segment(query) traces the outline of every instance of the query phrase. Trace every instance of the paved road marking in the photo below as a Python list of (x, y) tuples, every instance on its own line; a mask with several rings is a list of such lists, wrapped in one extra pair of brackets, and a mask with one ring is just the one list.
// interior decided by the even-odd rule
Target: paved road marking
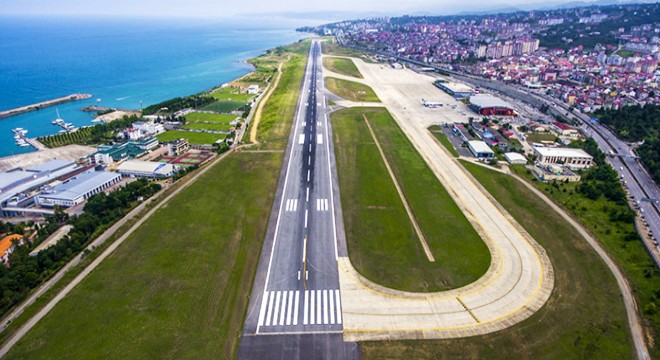
[(312, 290), (310, 292), (310, 324), (313, 325), (315, 324), (315, 292), (316, 291)]
[(299, 137), (299, 144), (304, 144), (305, 139), (305, 135), (304, 134), (300, 134)]
[(299, 297), (299, 292), (297, 289), (295, 292), (294, 308), (293, 321), (293, 325), (297, 325), (298, 323), (298, 315)]
[(291, 290), (277, 291), (266, 291), (262, 303), (259, 315), (258, 324), (261, 327), (286, 326), (295, 326), (299, 324), (300, 308), (300, 297), (303, 296), (302, 325), (328, 325), (341, 324), (342, 318), (341, 312), (340, 293), (338, 289), (325, 289), (323, 290), (305, 290), (304, 292)]
[(328, 211), (329, 207), (328, 199), (317, 199), (316, 206), (317, 204), (317, 211)]
[(305, 289), (304, 296), (304, 300), (303, 319), (303, 325), (308, 325), (309, 321), (308, 320), (308, 310), (309, 292), (306, 290)]
[(258, 324), (259, 326), (263, 325), (263, 323), (267, 306), (269, 292), (265, 290), (262, 300), (261, 308), (259, 313)]
[(323, 144), (323, 135), (321, 134), (317, 134), (317, 144)]
[(265, 325), (268, 326), (270, 325), (271, 321), (270, 322), (271, 316), (273, 303), (274, 297), (272, 294), (270, 297), (268, 308)]
[(322, 126), (322, 122), (321, 121), (317, 121), (317, 126), (320, 127)]
[(275, 304), (273, 310), (273, 314), (272, 323), (273, 325), (277, 325), (277, 321), (279, 313), (280, 302), (281, 296), (281, 292), (279, 291), (276, 292)]
[(327, 290), (323, 290), (323, 322), (324, 324), (328, 324), (328, 294)]
[(287, 199), (286, 204), (286, 211), (290, 212), (292, 211), (297, 211), (298, 199)]

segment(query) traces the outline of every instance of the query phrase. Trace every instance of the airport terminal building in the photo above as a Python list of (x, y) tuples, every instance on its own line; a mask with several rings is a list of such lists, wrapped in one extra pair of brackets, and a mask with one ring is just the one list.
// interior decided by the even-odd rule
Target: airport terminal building
[(92, 170), (74, 176), (60, 183), (53, 186), (45, 186), (42, 190), (40, 194), (36, 196), (36, 204), (45, 207), (51, 207), (60, 206), (65, 208), (77, 205), (83, 202), (92, 196), (101, 192), (109, 188), (121, 180), (121, 174), (104, 171), (96, 171)]

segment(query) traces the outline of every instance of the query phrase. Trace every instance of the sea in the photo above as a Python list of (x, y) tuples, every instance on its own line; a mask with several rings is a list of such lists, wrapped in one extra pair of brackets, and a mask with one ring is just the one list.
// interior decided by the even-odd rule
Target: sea
[(259, 55), (268, 49), (297, 41), (306, 36), (282, 25), (245, 21), (238, 23), (195, 19), (83, 18), (0, 17), (0, 110), (6, 110), (76, 93), (86, 93), (94, 95), (91, 99), (71, 102), (0, 120), (0, 157), (34, 151), (33, 147), (20, 147), (15, 144), (11, 130), (18, 127), (26, 129), (30, 138), (57, 133), (62, 129), (51, 123), (59, 113), (61, 118), (79, 127), (92, 125), (92, 114), (81, 111), (84, 106), (94, 105), (126, 109), (139, 109), (171, 98), (189, 95), (213, 88), (250, 72), (252, 68), (245, 60)]

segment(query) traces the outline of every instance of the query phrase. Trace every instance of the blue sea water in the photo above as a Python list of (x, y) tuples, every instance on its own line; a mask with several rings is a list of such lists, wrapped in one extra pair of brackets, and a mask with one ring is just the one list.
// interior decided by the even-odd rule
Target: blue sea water
[(5, 110), (76, 93), (94, 94), (92, 99), (68, 103), (0, 120), (0, 157), (32, 151), (32, 147), (17, 147), (13, 140), (12, 128), (21, 127), (29, 131), (28, 138), (57, 133), (61, 129), (50, 123), (56, 118), (56, 107), (64, 120), (79, 126), (91, 125), (92, 115), (79, 110), (90, 105), (135, 109), (175, 97), (184, 96), (203, 91), (232, 80), (249, 72), (253, 68), (244, 61), (258, 55), (267, 49), (296, 41), (305, 36), (290, 29), (264, 26), (260, 27), (194, 20), (151, 19), (147, 20), (95, 18), (91, 19), (0, 17), (0, 110)]

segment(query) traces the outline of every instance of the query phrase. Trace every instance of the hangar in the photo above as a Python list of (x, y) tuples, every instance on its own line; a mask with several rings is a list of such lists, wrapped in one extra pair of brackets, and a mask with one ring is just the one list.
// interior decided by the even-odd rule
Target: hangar
[(490, 95), (478, 94), (479, 95), (474, 95), (469, 98), (470, 106), (474, 111), (481, 115), (488, 116), (518, 116), (510, 103)]

